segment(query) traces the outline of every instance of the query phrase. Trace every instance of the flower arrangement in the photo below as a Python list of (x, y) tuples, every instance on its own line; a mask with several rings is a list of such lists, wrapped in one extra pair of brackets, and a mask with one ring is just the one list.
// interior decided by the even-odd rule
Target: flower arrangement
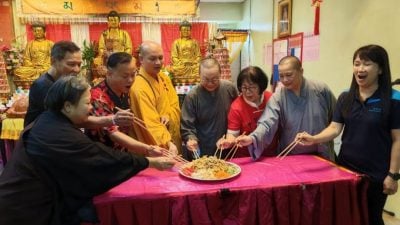
[(1, 48), (1, 49), (4, 59), (6, 66), (6, 68), (7, 72), (11, 72), (16, 68), (22, 65), (23, 63), (23, 49), (16, 44), (14, 44), (10, 47), (3, 45)]

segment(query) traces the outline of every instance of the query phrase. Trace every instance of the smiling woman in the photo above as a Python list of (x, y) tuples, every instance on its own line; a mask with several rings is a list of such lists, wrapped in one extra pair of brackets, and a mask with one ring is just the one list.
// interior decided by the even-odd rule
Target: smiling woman
[[(237, 87), (241, 94), (231, 105), (228, 117), (228, 129), (226, 139), (222, 139), (218, 142), (225, 148), (230, 148), (235, 144), (234, 139), (243, 133), (250, 134), (256, 128), (258, 119), (260, 118), (268, 101), (272, 95), (272, 93), (266, 90), (268, 83), (268, 77), (262, 69), (253, 65), (242, 70), (239, 74), (237, 80)], [(273, 155), (276, 148), (276, 140), (264, 152), (264, 156), (269, 156)], [(236, 155), (238, 157), (250, 156), (246, 148), (240, 148)]]
[(338, 164), (354, 171), (368, 176), (369, 184), (367, 193), (369, 218), (369, 224), (383, 225), (382, 212), (388, 195), (396, 194), (398, 187), (400, 164), (400, 116), (400, 93), (391, 87), (391, 74), (388, 54), (383, 47), (376, 45), (365, 45), (356, 50), (353, 56), (353, 76), (349, 91), (343, 92), (339, 97), (331, 124), (324, 130), (313, 136), (306, 134), (298, 134), (297, 138), (308, 145), (315, 145), (333, 139), (342, 133), (342, 143), (338, 157)]

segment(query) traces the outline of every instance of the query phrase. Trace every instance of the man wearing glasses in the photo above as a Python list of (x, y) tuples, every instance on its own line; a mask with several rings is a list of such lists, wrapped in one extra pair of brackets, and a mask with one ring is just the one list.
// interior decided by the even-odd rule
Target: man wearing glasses
[[(118, 52), (110, 55), (107, 61), (107, 74), (105, 79), (100, 83), (91, 89), (91, 102), (92, 106), (91, 115), (98, 116), (107, 116), (112, 115), (119, 111), (130, 111), (129, 96), (129, 90), (135, 79), (135, 76), (137, 72), (136, 61), (131, 55), (125, 52)], [(153, 146), (137, 141), (129, 136), (128, 137), (129, 126), (118, 126), (114, 123), (112, 126), (94, 129), (87, 129), (86, 133), (91, 139), (102, 143), (117, 150), (126, 150), (147, 156), (161, 156), (161, 150), (158, 146)]]
[[(316, 134), (323, 130), (331, 121), (336, 102), (335, 97), (327, 85), (320, 82), (308, 80), (303, 77), (303, 69), (301, 65), (301, 61), (295, 56), (286, 56), (280, 60), (278, 67), (280, 80), (284, 86), (275, 93), (268, 102), (263, 114), (258, 121), (257, 128), (252, 133), (247, 136), (244, 135), (237, 137), (236, 142), (243, 146), (249, 146), (249, 151), (254, 160), (259, 158), (262, 154), (266, 146), (270, 145), (276, 133), (279, 133), (279, 144), (277, 154), (291, 143), (295, 138), (297, 133), (305, 131), (311, 134)], [(333, 142), (317, 145), (307, 146), (297, 145), (290, 154), (315, 154), (334, 161)]]
[[(181, 130), (182, 138), (186, 146), (184, 150), (185, 156), (190, 159), (194, 155), (214, 155), (216, 148), (216, 141), (225, 134), (227, 127), (227, 118), (231, 103), (237, 96), (237, 90), (230, 81), (220, 80), (221, 72), (219, 62), (212, 58), (205, 58), (200, 63), (200, 84), (192, 89), (185, 98), (182, 106), (181, 121)], [(197, 151), (197, 153), (192, 152)]]

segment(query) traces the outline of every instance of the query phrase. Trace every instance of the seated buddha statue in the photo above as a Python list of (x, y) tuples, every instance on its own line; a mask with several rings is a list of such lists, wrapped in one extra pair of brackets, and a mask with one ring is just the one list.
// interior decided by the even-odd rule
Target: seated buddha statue
[(110, 55), (115, 52), (125, 52), (132, 55), (132, 42), (130, 36), (128, 32), (120, 28), (120, 18), (119, 14), (115, 11), (110, 11), (107, 17), (108, 29), (104, 30), (100, 36), (98, 44), (98, 54), (94, 61), (94, 66), (97, 73), (94, 73), (95, 79), (103, 79), (107, 71), (105, 67), (107, 60)]
[(50, 68), (51, 60), (51, 49), (54, 44), (52, 41), (45, 39), (45, 25), (42, 23), (33, 23), (32, 27), (34, 38), (35, 39), (27, 43), (24, 54), (23, 62), (22, 66), (14, 70), (14, 80), (23, 82), (26, 81), (30, 82), (38, 78), (41, 74), (46, 72)]
[(193, 84), (200, 81), (199, 74), (199, 65), (201, 58), (200, 48), (198, 42), (191, 38), (191, 24), (185, 20), (180, 25), (180, 38), (174, 41), (171, 48), (171, 66), (175, 84), (180, 83)]

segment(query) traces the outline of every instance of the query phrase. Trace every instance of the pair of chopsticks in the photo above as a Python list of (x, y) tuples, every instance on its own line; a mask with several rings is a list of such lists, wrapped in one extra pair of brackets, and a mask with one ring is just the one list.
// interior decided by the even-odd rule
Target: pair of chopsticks
[[(216, 157), (219, 159), (221, 159), (222, 155), (222, 150), (223, 152), (222, 145), (221, 145), (219, 146), (218, 147), (215, 152), (214, 155)], [(225, 139), (225, 133), (222, 137), (222, 139)], [(218, 151), (219, 153), (219, 157), (217, 157)]]
[[(229, 157), (229, 155), (231, 155), (229, 160), (231, 160), (235, 157), (234, 156), (236, 153), (239, 147), (239, 145), (240, 144), (236, 143), (235, 144), (230, 150), (224, 159), (226, 161)], [(238, 137), (245, 135), (246, 132), (244, 132)]]
[[(150, 133), (151, 133), (146, 127), (145, 122), (134, 115), (134, 123), (136, 124)], [(128, 109), (124, 110), (118, 107), (114, 107), (119, 111), (130, 111), (130, 109)]]
[(164, 156), (171, 159), (175, 160), (179, 163), (183, 163), (181, 164), (176, 164), (175, 166), (180, 170), (182, 169), (183, 165), (189, 163), (189, 161), (185, 159), (180, 155), (175, 155), (172, 153), (168, 151), (166, 152), (163, 151), (162, 153), (163, 155)]
[(163, 156), (164, 156), (168, 158), (174, 159), (179, 162), (183, 163), (187, 163), (190, 162), (185, 159), (180, 155), (175, 155), (169, 151), (164, 151), (162, 152)]
[(276, 156), (276, 158), (280, 158), (280, 160), (284, 159), (297, 145), (298, 144), (302, 141), (300, 140), (296, 140), (296, 139), (288, 145), (285, 149)]
[(195, 159), (199, 159), (200, 157), (199, 152), (198, 154), (198, 149), (194, 150), (196, 151), (192, 151), (193, 155), (193, 156)]
[[(170, 158), (182, 163), (187, 163), (189, 162), (180, 155), (176, 155), (172, 153), (169, 151), (162, 151), (162, 155), (168, 158)], [(134, 117), (134, 123), (135, 123), (139, 126), (146, 130), (150, 133), (150, 132), (146, 127), (144, 121), (140, 119), (135, 116)], [(128, 111), (131, 109), (128, 109), (124, 110), (118, 107), (114, 107), (119, 111)]]

